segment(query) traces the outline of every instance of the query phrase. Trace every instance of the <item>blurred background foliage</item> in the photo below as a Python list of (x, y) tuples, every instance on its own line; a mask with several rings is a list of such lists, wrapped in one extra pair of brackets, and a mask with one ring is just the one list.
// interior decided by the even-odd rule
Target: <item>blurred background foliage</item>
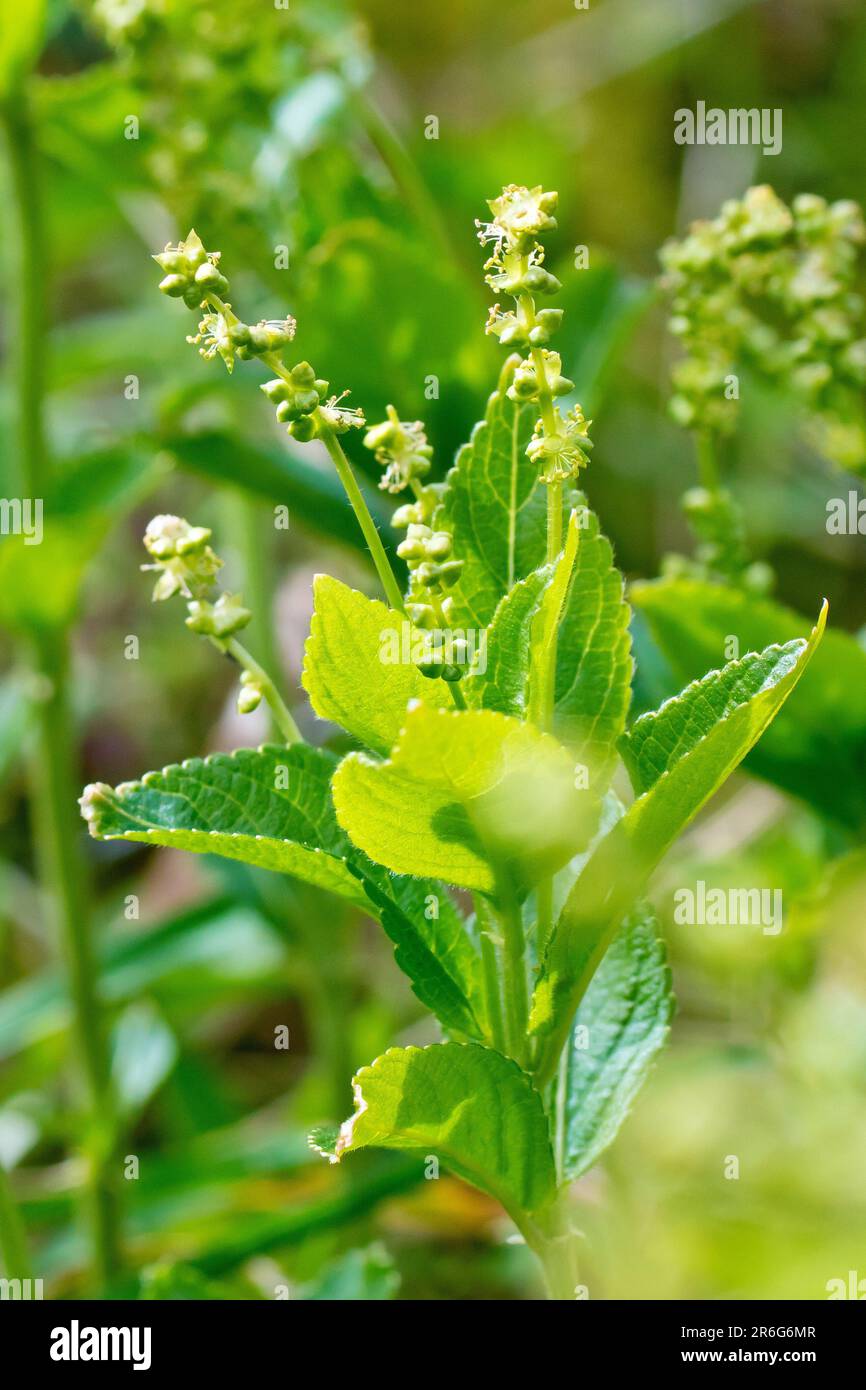
[[(175, 511), (214, 527), (232, 577), (258, 615), (250, 646), (280, 667), (306, 736), (323, 741), (297, 690), (315, 571), (376, 591), (353, 519), (329, 468), (274, 428), (253, 370), (229, 378), (184, 343), (191, 317), (157, 295), (151, 253), (195, 227), (222, 256), (247, 316), (296, 315), (298, 352), (375, 420), (392, 400), (405, 418), (424, 417), (442, 476), (496, 381), (498, 352), (483, 332), (487, 301), (473, 221), (504, 182), (559, 188), (561, 216), (547, 261), (564, 282), (563, 357), (597, 441), (585, 487), (629, 580), (657, 576), (663, 554), (691, 546), (678, 498), (695, 480), (694, 444), (665, 414), (673, 346), (654, 284), (660, 243), (754, 183), (866, 202), (860, 121), (866, 66), (866, 11), (853, 0), (679, 0), (495, 3), (294, 0), (284, 9), (255, 0), (49, 0), (4, 1), (0, 75), (6, 72), (8, 154), (0, 167), (3, 377), (0, 398), (0, 496), (26, 495), (20, 438), (21, 248), (34, 188), (46, 219), (36, 267), (48, 308), (34, 353), (44, 372), (49, 481), (43, 546), (0, 540), (0, 1156), (25, 1225), (33, 1268), (56, 1298), (94, 1288), (80, 1208), (82, 1111), (70, 1055), (70, 1000), (49, 897), (39, 883), (27, 763), (37, 757), (46, 650), (69, 644), (75, 782), (120, 780), (193, 754), (261, 741), (265, 721), (234, 714), (234, 674), (151, 603), (139, 538), (152, 511)], [(866, 997), (864, 801), (866, 698), (857, 633), (866, 619), (863, 538), (827, 536), (826, 501), (859, 486), (804, 444), (792, 402), (745, 381), (740, 430), (724, 447), (724, 476), (743, 507), (750, 551), (775, 567), (780, 611), (750, 612), (760, 644), (806, 631), (826, 594), (841, 645), (787, 706), (782, 738), (708, 810), (658, 876), (653, 895), (668, 932), (679, 1004), (671, 1045), (607, 1161), (581, 1181), (590, 1297), (825, 1297), (826, 1281), (866, 1267)], [(351, 1071), (393, 1043), (433, 1038), (379, 931), (315, 891), (236, 865), (90, 840), (74, 829), (87, 887), (124, 1155), (138, 1156), (141, 1176), (120, 1183), (125, 1264), (111, 1291), (148, 1297), (433, 1298), (521, 1298), (538, 1294), (533, 1267), (493, 1204), (455, 1181), (423, 1182), (418, 1165), (386, 1154), (360, 1156), (351, 1172), (329, 1169), (305, 1147), (306, 1127), (347, 1113)], [(675, 926), (673, 889), (701, 878), (714, 885), (772, 886), (784, 892), (785, 932)], [(673, 111), (696, 103), (784, 110), (784, 152), (674, 145)], [(725, 657), (709, 637), (648, 621), (643, 606), (634, 631), (641, 665), (637, 710)], [(273, 528), (273, 507), (289, 506), (289, 532)], [(291, 1032), (288, 1052), (273, 1047), (280, 1024)], [(588, 269), (574, 269), (575, 246), (588, 247)]]

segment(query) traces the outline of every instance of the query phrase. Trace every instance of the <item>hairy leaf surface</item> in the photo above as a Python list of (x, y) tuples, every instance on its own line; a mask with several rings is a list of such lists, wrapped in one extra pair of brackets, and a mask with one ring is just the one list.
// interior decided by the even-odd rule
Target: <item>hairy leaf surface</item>
[(673, 1009), (669, 970), (653, 913), (646, 905), (630, 915), (606, 952), (577, 1011), (566, 1056), (563, 1149), (563, 1171), (568, 1178), (576, 1178), (594, 1164), (616, 1136), (659, 1050), (665, 1042)]

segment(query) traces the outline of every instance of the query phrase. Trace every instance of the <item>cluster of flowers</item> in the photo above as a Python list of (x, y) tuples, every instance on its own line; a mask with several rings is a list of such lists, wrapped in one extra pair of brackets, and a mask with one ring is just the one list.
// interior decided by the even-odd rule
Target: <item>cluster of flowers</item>
[(848, 200), (830, 204), (815, 195), (799, 195), (789, 208), (768, 185), (750, 188), (742, 199), (725, 202), (717, 219), (694, 223), (683, 240), (671, 240), (662, 248), (663, 286), (672, 296), (670, 327), (685, 349), (673, 372), (672, 416), (684, 427), (721, 433), (731, 433), (737, 421), (737, 393), (726, 388), (741, 366), (747, 366), (777, 381), (803, 402), (806, 432), (823, 454), (845, 467), (859, 468), (866, 464), (866, 427), (861, 400), (866, 374), (866, 306), (856, 288), (860, 251), (866, 240), (866, 227), (859, 205)]
[(478, 224), (481, 245), (493, 244), (492, 254), (485, 265), (486, 282), (495, 292), (513, 297), (514, 309), (503, 309), (498, 302), (491, 307), (485, 331), (497, 337), (503, 346), (529, 350), (517, 367), (507, 394), (515, 401), (538, 403), (541, 413), (526, 453), (538, 465), (542, 482), (553, 483), (576, 477), (581, 467), (587, 464), (592, 445), (588, 435), (589, 425), (578, 405), (563, 416), (553, 399), (573, 392), (575, 384), (562, 374), (561, 355), (546, 348), (564, 315), (562, 309), (536, 308), (535, 296), (553, 294), (561, 288), (559, 280), (544, 268), (544, 249), (537, 237), (556, 228), (557, 193), (509, 184), (499, 197), (489, 202), (493, 221)]
[[(241, 596), (222, 591), (213, 602), (206, 597), (213, 590), (215, 578), (224, 563), (209, 545), (212, 535), (210, 528), (192, 526), (184, 519), (173, 515), (163, 514), (154, 517), (148, 524), (142, 541), (153, 562), (142, 566), (142, 570), (156, 572), (158, 576), (153, 593), (154, 601), (163, 601), (180, 593), (187, 601), (186, 625), (193, 631), (209, 638), (221, 648), (251, 621), (252, 613), (243, 606)], [(258, 707), (264, 693), (255, 673), (244, 668), (238, 698), (239, 713), (250, 713)]]
[[(415, 499), (397, 508), (392, 517), (393, 526), (407, 533), (396, 551), (408, 566), (410, 580), (405, 612), (416, 628), (429, 633), (449, 628), (453, 617), (453, 601), (448, 594), (463, 568), (463, 562), (453, 557), (453, 538), (449, 531), (436, 527), (435, 514), (444, 484), (421, 482), (430, 471), (432, 452), (421, 421), (402, 422), (395, 408), (389, 404), (386, 420), (369, 428), (363, 441), (385, 471), (379, 485), (393, 495), (409, 489)], [(469, 661), (468, 646), (460, 639), (456, 639), (446, 648), (431, 640), (427, 655), (417, 665), (425, 675), (455, 682), (464, 674)]]
[(747, 546), (743, 515), (739, 504), (729, 491), (723, 488), (695, 487), (686, 492), (682, 500), (682, 507), (697, 541), (694, 558), (675, 553), (666, 555), (662, 562), (662, 572), (669, 577), (686, 577), (732, 584), (758, 595), (765, 595), (774, 587), (775, 573), (765, 561), (752, 561)]

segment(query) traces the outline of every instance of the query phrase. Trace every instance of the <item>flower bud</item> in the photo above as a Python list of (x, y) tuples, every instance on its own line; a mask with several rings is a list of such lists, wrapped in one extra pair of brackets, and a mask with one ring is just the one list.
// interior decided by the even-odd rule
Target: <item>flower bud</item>
[(200, 634), (223, 640), (246, 627), (251, 620), (253, 614), (243, 606), (240, 596), (222, 593), (214, 604), (204, 600), (194, 600), (188, 603), (188, 616), (185, 624), (192, 630)]

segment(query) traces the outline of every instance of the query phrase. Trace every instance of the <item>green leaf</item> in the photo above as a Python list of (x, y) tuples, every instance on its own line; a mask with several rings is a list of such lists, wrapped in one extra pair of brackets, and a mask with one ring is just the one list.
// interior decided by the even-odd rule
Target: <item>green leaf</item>
[(31, 69), (37, 58), (42, 42), (45, 14), (45, 0), (7, 0), (2, 0), (0, 7), (0, 98), (12, 92)]
[(514, 584), (544, 563), (546, 551), (546, 489), (538, 481), (538, 468), (525, 454), (538, 412), (532, 405), (514, 403), (505, 395), (519, 358), (512, 355), (505, 364), (497, 391), (490, 397), (484, 419), (475, 429), (469, 442), (460, 451), (449, 477), (435, 524), (454, 536), (454, 554), (463, 561), (463, 570), (452, 592), (455, 606), (454, 626), (487, 627), (501, 598), (513, 588)]
[(370, 749), (386, 755), (397, 740), (404, 723), (408, 702), (418, 699), (435, 706), (452, 704), (442, 682), (424, 677), (402, 649), (404, 636), (409, 645), (415, 632), (404, 617), (325, 574), (314, 580), (314, 612), (306, 648), (302, 681), (317, 715), (340, 725)]
[(573, 761), (559, 743), (531, 727), (491, 711), (450, 712), (417, 705), (409, 710), (401, 737), (389, 760), (381, 763), (357, 752), (346, 757), (333, 778), (333, 794), (338, 820), (355, 844), (375, 861), (396, 872), (437, 878), (467, 888), (493, 893), (499, 875), (519, 891), (562, 864), (586, 842), (592, 829), (593, 803), (588, 793), (575, 790)]
[(611, 936), (643, 890), (653, 869), (679, 834), (738, 765), (769, 724), (802, 675), (822, 635), (826, 621), (826, 604), (808, 641), (801, 640), (746, 657), (704, 677), (654, 712), (641, 717), (624, 743), (624, 755), (636, 785), (637, 799), (592, 853), (570, 893), (551, 940), (534, 993), (531, 1028), (542, 1040), (537, 1073), (545, 1082), (552, 1075), (576, 1010)]
[(540, 696), (533, 691), (532, 666), (538, 664), (554, 628), (558, 628), (554, 734), (576, 752), (578, 759), (592, 769), (594, 791), (602, 791), (612, 769), (616, 744), (624, 728), (629, 705), (632, 668), (628, 627), (629, 609), (623, 597), (623, 580), (613, 564), (612, 550), (593, 513), (582, 505), (571, 513), (563, 553), (554, 566), (545, 565), (518, 583), (500, 603), (486, 636), (486, 671), (469, 676), (463, 685), (468, 703), (519, 717), (531, 716)]
[(212, 853), (288, 874), (366, 906), (366, 896), (345, 862), (353, 850), (335, 819), (329, 784), (336, 760), (328, 752), (301, 745), (286, 747), (271, 746), (191, 759), (114, 788), (98, 783), (87, 787), (81, 799), (82, 812), (95, 838), (133, 840), (201, 853)]
[(355, 1114), (342, 1125), (329, 1149), (319, 1133), (314, 1145), (335, 1163), (346, 1153), (370, 1146), (409, 1150), (438, 1157), (450, 1170), (497, 1199), (511, 1215), (536, 1211), (549, 1203), (555, 1192), (555, 1174), (542, 1098), (516, 1063), (496, 1052), (473, 1044), (446, 1043), (423, 1048), (391, 1049), (354, 1077)]
[(517, 583), (499, 603), (485, 638), (485, 671), (475, 670), (463, 680), (461, 687), (468, 706), (496, 711), (523, 720), (528, 714), (532, 624), (542, 597), (550, 581), (553, 566), (544, 566)]
[[(367, 892), (385, 931), (395, 946), (395, 960), (410, 981), (417, 998), (434, 1013), (448, 1031), (481, 1040), (485, 1038), (482, 972), (480, 958), (454, 905), (444, 889), (430, 895), (431, 884), (400, 880), (392, 881), (391, 892), (385, 892), (368, 871), (361, 871)], [(406, 883), (405, 891), (397, 892), (393, 883)], [(433, 907), (436, 915), (427, 915)]]
[(673, 1009), (669, 970), (653, 913), (645, 906), (628, 918), (606, 952), (578, 1009), (566, 1054), (563, 1171), (568, 1178), (576, 1178), (594, 1164), (616, 1136), (650, 1068), (653, 1058), (665, 1042)]
[(396, 1297), (400, 1287), (400, 1276), (392, 1259), (382, 1244), (377, 1242), (362, 1250), (350, 1251), (330, 1263), (322, 1275), (312, 1284), (301, 1289), (296, 1298), (305, 1301), (387, 1301)]
[(141, 1000), (131, 1005), (118, 1019), (113, 1031), (111, 1069), (118, 1105), (127, 1118), (141, 1111), (163, 1083), (175, 1065), (179, 1050), (175, 1035), (159, 1011), (148, 1001)]
[(81, 582), (86, 568), (102, 540), (107, 522), (106, 517), (88, 516), (75, 520), (45, 520), (38, 544), (35, 515), (31, 518), (30, 535), (21, 534), (9, 535), (0, 545), (0, 624), (17, 632), (29, 633), (50, 631), (65, 627), (72, 621), (77, 609)]
[(632, 671), (631, 644), (628, 628), (630, 611), (624, 596), (622, 576), (614, 565), (611, 544), (601, 532), (595, 514), (583, 507), (579, 512), (579, 540), (573, 575), (559, 629), (553, 731), (565, 744), (579, 750), (579, 758), (591, 768), (594, 776), (603, 785), (612, 769), (617, 741), (624, 730), (629, 707)]
[[(826, 817), (861, 831), (866, 823), (866, 652), (853, 637), (840, 631), (828, 630), (798, 689), (796, 704), (782, 711), (746, 761), (747, 769), (808, 802)], [(653, 636), (679, 680), (690, 680), (719, 659), (731, 637), (736, 637), (742, 649), (760, 649), (773, 639), (788, 640), (802, 631), (802, 617), (786, 607), (727, 587), (682, 579), (632, 585), (631, 595), (638, 610), (647, 618)]]

